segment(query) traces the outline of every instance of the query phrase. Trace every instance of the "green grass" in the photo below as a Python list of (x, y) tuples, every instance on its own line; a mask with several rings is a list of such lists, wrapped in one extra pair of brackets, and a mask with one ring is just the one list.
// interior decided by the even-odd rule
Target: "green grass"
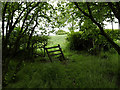
[[(10, 82), (7, 87), (8, 88), (117, 88), (116, 80), (117, 76), (118, 68), (118, 55), (115, 53), (111, 54), (108, 52), (101, 52), (101, 54), (97, 56), (94, 56), (86, 54), (82, 52), (71, 51), (67, 49), (66, 50), (66, 45), (65, 36), (61, 35), (58, 36), (51, 36), (51, 39), (49, 44), (48, 47), (50, 46), (54, 46), (55, 45), (60, 44), (63, 50), (63, 52), (67, 61), (66, 63), (62, 62), (61, 63), (58, 59), (54, 60), (53, 59), (53, 63), (49, 62), (49, 61), (48, 57), (43, 58), (41, 57), (36, 58), (36, 61), (33, 63), (29, 63), (23, 62), (23, 66), (24, 65), (20, 71), (16, 74), (16, 77), (15, 82)], [(44, 60), (45, 58), (46, 62), (40, 62), (40, 60)], [(106, 56), (106, 58), (103, 57)]]
[(49, 45), (47, 46), (55, 46), (59, 44), (60, 44), (61, 47), (64, 48), (66, 44), (66, 39), (65, 41), (66, 35), (58, 35), (56, 36), (50, 36), (51, 39), (49, 41)]

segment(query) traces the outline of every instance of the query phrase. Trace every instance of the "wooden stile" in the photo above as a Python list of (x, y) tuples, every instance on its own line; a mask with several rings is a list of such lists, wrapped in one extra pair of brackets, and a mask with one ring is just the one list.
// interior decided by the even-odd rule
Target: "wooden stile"
[[(44, 47), (45, 52), (46, 51), (49, 58), (52, 63), (52, 59), (51, 56), (54, 56), (61, 55), (64, 60), (65, 60), (65, 58), (61, 48), (59, 44), (57, 45), (59, 46), (50, 47), (48, 48)], [(58, 48), (59, 50), (48, 51), (48, 49), (52, 49), (53, 48)], [(56, 54), (49, 54), (51, 53), (60, 51), (60, 53)], [(60, 61), (61, 61), (61, 60), (60, 59)]]

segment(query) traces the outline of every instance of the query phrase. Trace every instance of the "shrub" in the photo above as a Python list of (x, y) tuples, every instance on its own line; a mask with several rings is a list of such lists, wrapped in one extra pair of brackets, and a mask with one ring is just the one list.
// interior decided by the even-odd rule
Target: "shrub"
[(56, 30), (56, 35), (63, 35), (67, 34), (67, 32), (63, 30), (58, 30), (57, 32)]
[(92, 44), (92, 39), (90, 38), (88, 39), (87, 37), (86, 39), (82, 38), (83, 32), (72, 32), (74, 33), (69, 33), (67, 37), (67, 41), (68, 39), (70, 49), (75, 50), (86, 50), (93, 47)]
[[(93, 30), (89, 31), (91, 30), (86, 31), (72, 32), (67, 35), (67, 40), (69, 43), (69, 48), (72, 50), (77, 50), (81, 51), (79, 50), (84, 50), (92, 54), (97, 54), (99, 51), (104, 50), (102, 51), (107, 51), (111, 48), (112, 48), (111, 44), (106, 40), (104, 36), (100, 35), (100, 33), (98, 29), (96, 29), (96, 31), (95, 29), (93, 33)], [(118, 38), (119, 40), (120, 35), (119, 30), (113, 30), (115, 31), (109, 30), (105, 30), (105, 31), (115, 42)]]
[[(34, 32), (33, 35), (29, 41), (30, 34), (26, 33), (25, 33), (21, 39), (20, 39), (18, 47), (16, 53), (17, 56), (24, 54), (25, 54), (26, 58), (28, 56), (33, 56), (33, 53), (36, 53), (36, 51), (38, 48), (43, 46), (45, 42), (46, 43), (47, 43), (49, 38), (48, 36), (42, 35), (34, 35)], [(16, 28), (15, 29), (11, 34), (8, 45), (8, 50), (10, 51), (9, 54), (9, 55), (13, 55), (13, 54), (15, 50), (14, 51), (15, 43), (15, 42), (18, 37), (19, 31), (20, 31), (20, 27)]]
[[(43, 50), (40, 48), (44, 48), (43, 47), (45, 43), (47, 45), (49, 37), (44, 35), (38, 36), (39, 35), (35, 36), (32, 36), (32, 39), (30, 41), (30, 46), (31, 47), (27, 48), (27, 42), (24, 42), (22, 46), (22, 50), (26, 53), (24, 54), (28, 54), (26, 56), (28, 59), (36, 55), (37, 51), (37, 49)], [(41, 55), (44, 55), (42, 54), (38, 53)], [(24, 48), (24, 46), (25, 46), (25, 47)]]

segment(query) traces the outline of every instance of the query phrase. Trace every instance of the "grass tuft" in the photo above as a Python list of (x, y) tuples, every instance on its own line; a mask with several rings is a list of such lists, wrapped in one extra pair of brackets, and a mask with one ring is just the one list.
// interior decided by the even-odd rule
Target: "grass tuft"
[(23, 67), (16, 75), (16, 82), (12, 83), (14, 82), (8, 84), (7, 88), (117, 88), (117, 84), (116, 83), (117, 79), (118, 65), (118, 56), (116, 52), (112, 53), (108, 52), (101, 52), (100, 55), (96, 56), (90, 55), (83, 52), (70, 51), (68, 48), (65, 48), (66, 46), (65, 36), (51, 36), (51, 43), (47, 46), (53, 46), (59, 44), (60, 44), (63, 50), (63, 52), (67, 61), (66, 64), (61, 63), (58, 59), (54, 60), (53, 58), (53, 63), (47, 62), (42, 63), (41, 60), (44, 60), (49, 61), (49, 59), (47, 56), (43, 58), (44, 57), (40, 57), (36, 58), (34, 63), (30, 63), (24, 62), (24, 66)]

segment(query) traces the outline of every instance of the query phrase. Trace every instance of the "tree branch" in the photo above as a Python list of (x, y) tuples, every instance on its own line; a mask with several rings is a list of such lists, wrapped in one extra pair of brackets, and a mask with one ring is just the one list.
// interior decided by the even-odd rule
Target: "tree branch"
[(101, 36), (102, 34), (107, 40), (114, 48), (118, 53), (120, 56), (120, 47), (107, 35), (104, 30), (102, 26), (101, 27), (101, 23), (100, 25), (96, 20), (86, 13), (79, 7), (77, 3), (74, 4), (77, 6), (77, 7), (83, 14), (91, 19), (91, 22), (92, 20), (94, 24), (95, 23), (99, 28), (101, 32)]
[(115, 2), (116, 6), (120, 12), (120, 2), (116, 2), (116, 4)]
[(3, 8), (2, 19), (2, 38), (4, 42), (4, 23), (5, 15), (8, 3), (7, 1), (5, 4), (5, 7)]
[(74, 2), (76, 6), (85, 16), (90, 17), (89, 15), (80, 8), (77, 2)]
[(92, 13), (90, 7), (89, 2), (86, 2), (89, 13), (89, 14), (92, 18)]
[(19, 15), (12, 27), (12, 30), (18, 22), (21, 16), (26, 9), (30, 7), (28, 6), (32, 6), (30, 5), (34, 2), (30, 3), (31, 4), (27, 5), (27, 7), (23, 9), (21, 13)]
[(31, 8), (27, 13), (23, 21), (23, 22), (20, 33), (22, 32), (25, 22), (27, 18), (27, 17), (32, 10), (39, 5), (40, 2), (39, 2)]
[(112, 2), (108, 2), (108, 6), (110, 7), (116, 18), (120, 20), (120, 18), (118, 13), (120, 12), (116, 11), (118, 9), (115, 8), (113, 3)]
[(36, 26), (38, 25), (37, 18), (38, 20), (38, 16), (37, 15), (35, 22), (36, 20), (36, 23), (34, 27), (33, 27), (31, 32), (29, 38), (27, 45), (27, 49), (29, 49), (30, 45), (30, 41), (31, 39)]
[(14, 46), (15, 50), (14, 52), (15, 54), (18, 48), (19, 42), (21, 38), (27, 30), (29, 28), (27, 27), (30, 25), (34, 18), (37, 12), (33, 14), (31, 21), (30, 19), (29, 25), (27, 25), (27, 26), (24, 31), (25, 32), (21, 33), (23, 29), (23, 27), (28, 15), (32, 9), (33, 10), (36, 6), (38, 6), (40, 2), (37, 3), (37, 4), (30, 9), (27, 13), (23, 22), (23, 24), (20, 32), (19, 33), (19, 34), (15, 42)]
[[(5, 38), (3, 45), (3, 48), (6, 48), (8, 40), (10, 36), (10, 35), (14, 28), (17, 23), (18, 23), (19, 19), (24, 11), (30, 6), (33, 2), (31, 3), (25, 8), (23, 10), (19, 15), (14, 24), (13, 23), (13, 27), (12, 25), (10, 29), (9, 27), (9, 32), (6, 36), (6, 40)], [(11, 22), (7, 23), (9, 24)], [(8, 26), (9, 26), (10, 25), (8, 25)]]

